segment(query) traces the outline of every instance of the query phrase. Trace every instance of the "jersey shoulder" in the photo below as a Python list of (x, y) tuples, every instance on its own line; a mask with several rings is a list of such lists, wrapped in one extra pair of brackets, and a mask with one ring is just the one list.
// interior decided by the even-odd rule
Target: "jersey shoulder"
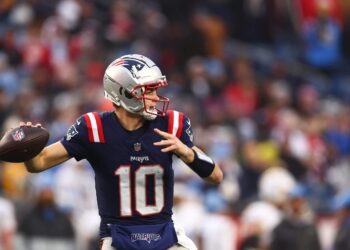
[(80, 117), (82, 124), (85, 124), (86, 129), (89, 140), (92, 143), (99, 143), (104, 144), (105, 142), (105, 138), (104, 125), (110, 121), (111, 115), (113, 115), (113, 112), (90, 112), (85, 114)]
[(173, 110), (168, 110), (168, 111), (165, 117), (166, 118), (168, 131), (167, 132), (176, 136), (181, 139), (187, 139), (191, 141), (193, 140), (193, 138), (190, 119), (183, 113), (179, 111)]
[(76, 121), (70, 128), (67, 133), (66, 139), (69, 141), (72, 138), (78, 135), (80, 135), (77, 137), (85, 137), (89, 142), (98, 143), (105, 143), (105, 138), (104, 133), (103, 124), (110, 114), (107, 112), (89, 112), (80, 116)]

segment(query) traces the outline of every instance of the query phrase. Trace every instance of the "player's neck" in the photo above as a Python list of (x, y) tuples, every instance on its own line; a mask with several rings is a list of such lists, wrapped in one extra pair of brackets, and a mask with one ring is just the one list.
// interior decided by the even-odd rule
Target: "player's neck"
[(133, 131), (139, 128), (144, 125), (145, 120), (142, 116), (133, 114), (123, 109), (116, 109), (115, 112), (116, 116), (117, 116), (120, 123), (125, 129), (129, 131)]

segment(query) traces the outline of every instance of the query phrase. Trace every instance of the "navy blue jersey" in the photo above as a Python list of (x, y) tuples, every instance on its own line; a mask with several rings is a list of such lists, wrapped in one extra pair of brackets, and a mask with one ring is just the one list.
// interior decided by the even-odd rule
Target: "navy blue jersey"
[(189, 147), (193, 147), (192, 140), (192, 132), (189, 119), (179, 112), (175, 111), (169, 111), (165, 117), (158, 117), (152, 121), (146, 121), (142, 127), (133, 131), (129, 131), (123, 128), (114, 112), (90, 113), (81, 116), (73, 126), (68, 130), (67, 134), (61, 141), (70, 155), (78, 160), (87, 159), (93, 167), (95, 174), (95, 184), (99, 213), (101, 217), (101, 237), (109, 235), (107, 224), (118, 223), (122, 225), (128, 225), (162, 223), (171, 220), (173, 201), (174, 173), (172, 167), (172, 152), (166, 153), (161, 152), (159, 146), (154, 146), (153, 143), (164, 139), (154, 132), (154, 128), (174, 134), (185, 144)]

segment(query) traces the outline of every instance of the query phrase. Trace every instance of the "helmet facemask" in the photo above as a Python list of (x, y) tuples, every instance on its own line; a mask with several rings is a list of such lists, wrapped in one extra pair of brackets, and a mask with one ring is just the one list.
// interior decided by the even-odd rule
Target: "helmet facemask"
[[(164, 75), (163, 77), (158, 80), (158, 81), (140, 84), (133, 88), (131, 92), (130, 93), (133, 97), (134, 98), (143, 102), (143, 106), (142, 115), (148, 120), (152, 120), (156, 118), (158, 116), (165, 116), (169, 105), (169, 99), (163, 96), (157, 94), (157, 98), (149, 97), (148, 98), (147, 93), (155, 91), (157, 91), (158, 88), (163, 87), (168, 85), (166, 81)], [(155, 105), (153, 109), (148, 109), (146, 103), (147, 100), (155, 102)]]

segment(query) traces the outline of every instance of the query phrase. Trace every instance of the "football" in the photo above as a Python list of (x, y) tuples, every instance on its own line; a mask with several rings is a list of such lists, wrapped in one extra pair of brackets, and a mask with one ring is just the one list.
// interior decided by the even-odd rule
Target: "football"
[(45, 147), (47, 143), (49, 138), (49, 134), (47, 130), (41, 127), (25, 126), (20, 126), (22, 127), (17, 127), (6, 132), (0, 141), (0, 160), (8, 162), (23, 162), (31, 159), (41, 152), (41, 150)]

